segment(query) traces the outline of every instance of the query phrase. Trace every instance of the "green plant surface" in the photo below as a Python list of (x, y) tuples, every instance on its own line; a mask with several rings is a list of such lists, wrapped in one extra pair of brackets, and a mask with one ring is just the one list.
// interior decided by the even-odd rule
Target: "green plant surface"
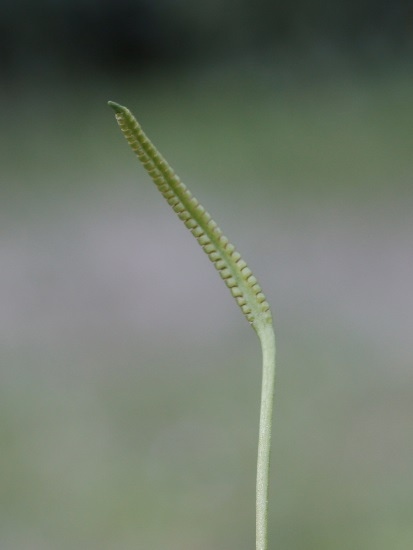
[(256, 491), (256, 550), (266, 550), (268, 546), (268, 498), (273, 402), (275, 375), (275, 339), (270, 308), (259, 284), (246, 263), (208, 213), (182, 182), (146, 135), (129, 109), (110, 100), (109, 104), (115, 112), (117, 121), (128, 143), (137, 156), (163, 196), (194, 236), (213, 263), (249, 322), (257, 333), (261, 343), (263, 359), (263, 368), (258, 448)]

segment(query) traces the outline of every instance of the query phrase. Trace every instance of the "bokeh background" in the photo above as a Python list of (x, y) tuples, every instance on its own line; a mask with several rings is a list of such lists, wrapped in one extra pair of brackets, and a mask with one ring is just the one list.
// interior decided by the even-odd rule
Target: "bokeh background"
[(111, 99), (130, 106), (156, 144), (252, 265), (273, 307), (278, 339), (278, 370), (271, 487), (270, 550), (405, 550), (413, 546), (413, 216), (413, 66), (412, 6), (402, 1), (341, 0), (308, 2), (151, 0), (0, 0), (1, 130), (0, 307), (0, 549), (5, 550), (135, 550), (251, 550), (254, 546), (254, 489), (260, 383), (260, 344), (202, 251), (161, 198), (127, 147), (105, 102)]

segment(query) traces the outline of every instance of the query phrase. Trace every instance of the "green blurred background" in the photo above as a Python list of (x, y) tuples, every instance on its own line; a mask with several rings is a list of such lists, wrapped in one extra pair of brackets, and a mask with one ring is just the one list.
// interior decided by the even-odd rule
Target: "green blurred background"
[(405, 1), (274, 2), (246, 0), (199, 3), (187, 0), (1, 1), (0, 6), (1, 133), (0, 274), (0, 431), (0, 549), (5, 550), (162, 550), (251, 550), (254, 546), (254, 492), (260, 381), (260, 343), (198, 245), (160, 197), (125, 144), (106, 102), (109, 98), (131, 107), (152, 139), (252, 265), (274, 310), (278, 341), (278, 369), (271, 486), (270, 550), (405, 550), (413, 546), (413, 306), (412, 185), (413, 163), (413, 13)]

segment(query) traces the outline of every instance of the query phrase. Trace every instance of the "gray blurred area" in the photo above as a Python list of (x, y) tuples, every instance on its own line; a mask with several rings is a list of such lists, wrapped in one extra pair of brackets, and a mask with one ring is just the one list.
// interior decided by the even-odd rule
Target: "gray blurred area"
[(0, 3), (0, 65), (2, 110), (0, 132), (0, 435), (0, 550), (163, 550), (249, 550), (254, 548), (254, 490), (261, 367), (259, 342), (199, 246), (164, 202), (128, 148), (105, 101), (112, 99), (130, 107), (155, 143), (244, 256), (260, 281), (276, 317), (278, 361), (270, 509), (270, 550), (405, 550), (413, 546), (413, 237), (413, 124), (412, 11), (405, 2), (278, 2), (101, 1), (47, 0), (11, 2)]

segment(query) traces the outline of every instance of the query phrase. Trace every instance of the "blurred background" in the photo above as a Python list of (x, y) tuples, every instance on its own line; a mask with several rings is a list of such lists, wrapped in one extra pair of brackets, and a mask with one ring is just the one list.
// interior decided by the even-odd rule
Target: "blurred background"
[(254, 546), (254, 497), (261, 358), (258, 340), (198, 245), (162, 199), (126, 145), (106, 101), (110, 99), (131, 107), (154, 142), (248, 260), (273, 307), (278, 341), (278, 368), (271, 485), (270, 548), (286, 550), (405, 550), (413, 545), (413, 292), (413, 191), (413, 14), (410, 3), (395, 1), (345, 0), (304, 2), (151, 0), (2, 0), (0, 4), (1, 139), (0, 328), (0, 548), (6, 550), (133, 550), (251, 550)]

